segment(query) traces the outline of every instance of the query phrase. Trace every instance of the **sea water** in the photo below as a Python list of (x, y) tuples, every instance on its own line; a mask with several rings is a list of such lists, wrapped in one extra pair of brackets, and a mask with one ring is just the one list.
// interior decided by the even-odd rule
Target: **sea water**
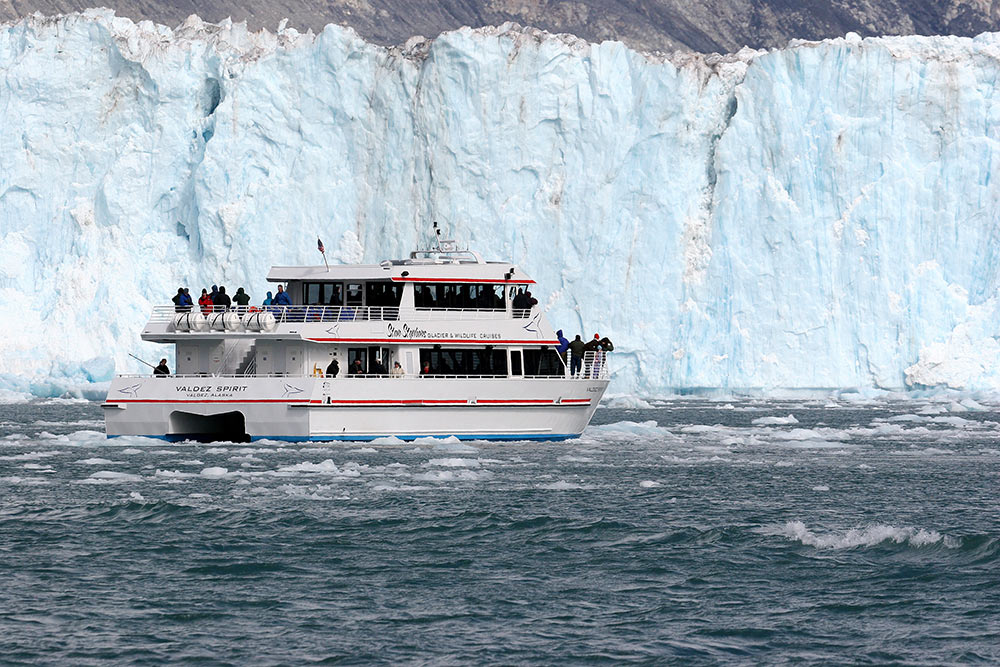
[(504, 443), (421, 440), (321, 446), (273, 442), (176, 444), (136, 437), (105, 439), (100, 408), (94, 403), (57, 401), (0, 405), (0, 662), (294, 664), (325, 662), (464, 664), (472, 663), (803, 662), (939, 663), (1000, 660), (1000, 509), (1000, 406), (947, 400), (879, 402), (678, 399), (644, 403), (640, 409), (601, 409), (581, 439), (562, 443)]

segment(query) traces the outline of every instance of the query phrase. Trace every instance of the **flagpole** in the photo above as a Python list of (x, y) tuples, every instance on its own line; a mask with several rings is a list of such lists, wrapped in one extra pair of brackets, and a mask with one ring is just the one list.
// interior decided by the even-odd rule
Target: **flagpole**
[(317, 248), (323, 256), (324, 262), (326, 266), (326, 271), (329, 272), (329, 265), (327, 259), (325, 255), (325, 248), (320, 237), (317, 240)]

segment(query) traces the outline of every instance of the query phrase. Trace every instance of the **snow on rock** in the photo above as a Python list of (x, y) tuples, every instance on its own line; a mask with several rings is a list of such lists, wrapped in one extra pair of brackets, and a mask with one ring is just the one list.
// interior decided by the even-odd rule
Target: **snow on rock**
[(56, 18), (29, 17), (0, 30), (0, 339), (0, 388), (47, 396), (99, 386), (117, 372), (143, 371), (126, 353), (157, 359), (161, 351), (137, 338), (152, 305), (166, 303), (180, 284), (198, 292), (215, 282), (262, 297), (267, 266), (316, 262), (315, 237), (328, 239), (331, 261), (379, 261), (427, 243), (432, 219), (488, 256), (520, 263), (538, 282), (538, 297), (557, 328), (615, 340), (613, 391), (650, 394), (690, 387), (756, 388), (937, 386), (1000, 389), (996, 268), (1000, 105), (994, 84), (1000, 70), (1000, 35), (848, 39), (794, 43), (785, 50), (718, 55), (649, 56), (612, 42), (596, 44), (509, 25), (456, 31), (391, 49), (366, 43), (351, 30), (331, 25), (317, 36), (285, 29), (252, 33), (241, 23), (206, 24), (194, 17), (176, 30), (92, 10)]

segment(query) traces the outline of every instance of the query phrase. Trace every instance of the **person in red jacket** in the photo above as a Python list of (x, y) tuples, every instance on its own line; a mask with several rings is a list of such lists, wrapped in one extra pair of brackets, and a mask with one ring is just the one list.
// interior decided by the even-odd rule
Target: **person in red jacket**
[(198, 302), (201, 307), (202, 314), (206, 316), (212, 312), (213, 301), (207, 290), (203, 288), (201, 296)]

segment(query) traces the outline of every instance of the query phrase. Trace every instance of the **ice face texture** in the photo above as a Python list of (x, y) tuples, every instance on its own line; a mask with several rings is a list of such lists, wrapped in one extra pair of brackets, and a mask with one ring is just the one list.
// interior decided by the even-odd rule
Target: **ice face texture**
[(179, 287), (244, 286), (258, 304), (270, 264), (319, 264), (314, 239), (323, 237), (332, 260), (377, 262), (428, 244), (432, 220), (491, 259), (511, 259), (538, 280), (537, 295), (555, 327), (573, 334), (610, 336), (615, 341), (613, 390), (651, 393), (694, 387), (754, 388), (954, 386), (969, 389), (1000, 389), (997, 286), (1000, 105), (994, 88), (1000, 69), (1000, 36), (842, 39), (728, 56), (649, 56), (610, 42), (598, 45), (509, 26), (457, 31), (392, 50), (368, 44), (348, 29), (331, 26), (315, 37), (290, 30), (249, 34), (242, 25), (188, 22), (176, 30), (92, 11), (55, 19), (32, 18), (0, 28), (0, 335), (5, 342), (0, 369), (8, 388), (43, 394), (141, 369), (125, 353), (159, 359), (162, 349), (138, 340), (152, 304), (166, 304)]

